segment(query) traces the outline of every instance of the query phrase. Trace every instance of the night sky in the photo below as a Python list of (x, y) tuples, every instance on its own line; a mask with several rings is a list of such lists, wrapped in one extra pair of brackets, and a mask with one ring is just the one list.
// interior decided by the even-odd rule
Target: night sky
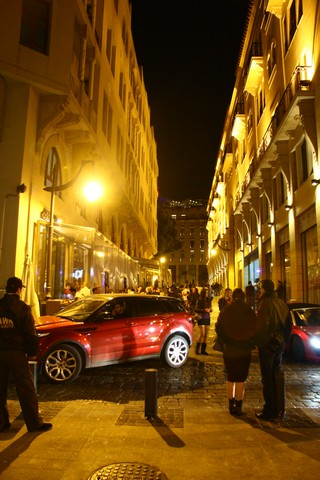
[(236, 67), (247, 16), (249, 0), (132, 0), (132, 31), (138, 63), (143, 67), (144, 77), (151, 113), (151, 122), (155, 131), (159, 169), (159, 196), (180, 200), (187, 198), (198, 199), (208, 199), (213, 178), (215, 161), (220, 143), (222, 131), (235, 80)]

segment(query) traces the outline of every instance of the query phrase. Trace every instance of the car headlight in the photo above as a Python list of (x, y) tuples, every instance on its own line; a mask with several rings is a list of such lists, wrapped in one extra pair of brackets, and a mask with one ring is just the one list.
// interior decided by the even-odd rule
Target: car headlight
[(310, 338), (310, 344), (313, 348), (318, 349), (320, 349), (320, 338), (315, 336), (311, 337)]
[(37, 336), (41, 338), (46, 336), (50, 335), (50, 332), (42, 332), (44, 333), (40, 332), (37, 332)]

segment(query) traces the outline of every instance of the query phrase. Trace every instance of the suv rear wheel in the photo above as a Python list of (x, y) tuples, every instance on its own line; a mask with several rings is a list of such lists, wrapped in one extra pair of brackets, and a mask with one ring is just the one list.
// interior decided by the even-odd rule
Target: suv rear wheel
[(189, 349), (189, 345), (187, 341), (183, 336), (179, 335), (174, 335), (169, 339), (165, 345), (163, 353), (163, 357), (166, 362), (170, 367), (177, 368), (182, 366), (186, 361), (188, 357)]

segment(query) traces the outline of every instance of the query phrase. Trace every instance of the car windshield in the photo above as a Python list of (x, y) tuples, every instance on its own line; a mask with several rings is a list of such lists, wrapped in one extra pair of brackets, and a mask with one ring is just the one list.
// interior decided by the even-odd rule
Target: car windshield
[(58, 317), (71, 319), (75, 321), (84, 321), (97, 310), (105, 303), (105, 299), (101, 299), (83, 298), (69, 305), (56, 315)]
[(295, 311), (295, 316), (297, 323), (297, 325), (302, 326), (320, 326), (320, 308), (307, 308), (305, 309), (299, 309)]

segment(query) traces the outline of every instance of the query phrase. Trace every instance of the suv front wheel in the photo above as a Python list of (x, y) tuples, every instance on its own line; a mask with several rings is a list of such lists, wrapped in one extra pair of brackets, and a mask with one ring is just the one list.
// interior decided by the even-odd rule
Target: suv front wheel
[(186, 361), (188, 357), (189, 349), (189, 345), (187, 341), (183, 336), (179, 335), (173, 335), (167, 342), (164, 347), (163, 356), (165, 361), (170, 367), (177, 368), (182, 366)]
[(56, 383), (69, 383), (77, 378), (82, 368), (82, 358), (77, 348), (66, 344), (60, 344), (51, 349), (46, 356), (43, 363), (43, 369), (44, 373), (49, 380)]

